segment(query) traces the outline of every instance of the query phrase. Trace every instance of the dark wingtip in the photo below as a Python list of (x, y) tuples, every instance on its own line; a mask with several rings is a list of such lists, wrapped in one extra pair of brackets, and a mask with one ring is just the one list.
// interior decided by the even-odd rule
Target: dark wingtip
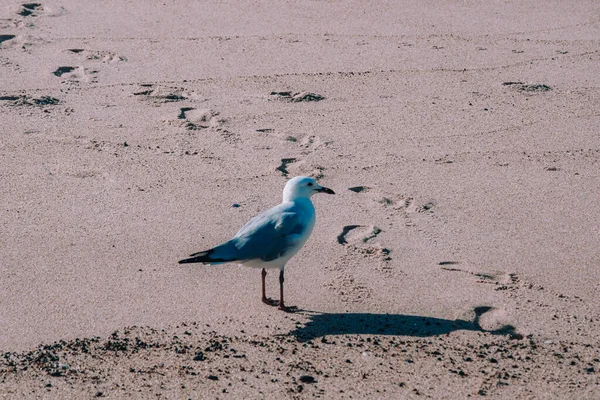
[(199, 252), (191, 254), (190, 254), (188, 258), (184, 259), (178, 261), (179, 264), (196, 263), (203, 263), (210, 262), (212, 261), (209, 256), (214, 252), (214, 249), (210, 249), (208, 250)]
[(236, 260), (234, 259), (214, 258), (210, 256), (214, 253), (215, 249), (214, 248), (208, 250), (192, 254), (188, 258), (178, 261), (179, 264), (196, 263), (212, 264), (217, 263), (222, 263), (234, 261)]

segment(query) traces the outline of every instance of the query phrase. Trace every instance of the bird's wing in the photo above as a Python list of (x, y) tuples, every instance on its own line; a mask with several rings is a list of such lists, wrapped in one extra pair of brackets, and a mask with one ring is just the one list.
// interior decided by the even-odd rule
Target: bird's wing
[(307, 221), (298, 213), (283, 204), (281, 204), (255, 217), (244, 226), (240, 230), (230, 242), (237, 250), (237, 260), (243, 260), (260, 259), (264, 261), (271, 261), (285, 255), (289, 250), (294, 248), (305, 231), (307, 226)]

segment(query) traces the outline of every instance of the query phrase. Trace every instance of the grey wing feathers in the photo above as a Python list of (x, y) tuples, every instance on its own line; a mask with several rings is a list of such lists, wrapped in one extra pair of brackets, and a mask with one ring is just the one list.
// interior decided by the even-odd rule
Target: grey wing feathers
[(303, 232), (305, 227), (301, 222), (298, 214), (294, 212), (271, 213), (267, 212), (254, 218), (245, 225), (236, 235), (231, 241), (238, 250), (239, 257), (244, 260), (257, 259), (261, 259), (264, 261), (271, 261), (284, 255), (287, 250), (296, 242), (292, 239)]
[(256, 259), (260, 259), (264, 261), (272, 261), (282, 256), (297, 243), (298, 236), (302, 234), (306, 228), (299, 214), (289, 209), (289, 205), (281, 204), (253, 218), (237, 232), (234, 238), (220, 245), (208, 250), (192, 254), (189, 258), (179, 261), (179, 263), (196, 263), (217, 264), (235, 261), (241, 262)]

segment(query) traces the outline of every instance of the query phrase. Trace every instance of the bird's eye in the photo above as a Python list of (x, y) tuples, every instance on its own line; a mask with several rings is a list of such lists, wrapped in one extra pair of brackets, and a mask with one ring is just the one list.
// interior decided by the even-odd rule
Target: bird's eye
[(313, 186), (313, 184), (314, 183), (310, 182), (306, 185), (309, 186)]

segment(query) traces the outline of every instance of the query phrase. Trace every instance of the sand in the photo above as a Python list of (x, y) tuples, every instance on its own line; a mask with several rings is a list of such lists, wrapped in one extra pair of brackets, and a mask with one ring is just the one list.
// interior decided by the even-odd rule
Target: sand
[[(597, 1), (415, 2), (301, 1), (297, 2), (75, 1), (21, 3), (10, 0), (0, 4), (0, 354), (0, 394), (6, 398), (132, 397), (197, 398), (600, 398), (600, 272), (599, 237), (600, 149), (600, 6)], [(297, 308), (288, 315), (260, 302), (260, 271), (234, 266), (177, 265), (179, 259), (227, 240), (253, 215), (280, 202), (282, 188), (289, 177), (309, 174), (338, 193), (313, 197), (318, 220), (311, 239), (286, 268), (286, 304)], [(278, 298), (277, 272), (268, 274), (268, 295)]]

